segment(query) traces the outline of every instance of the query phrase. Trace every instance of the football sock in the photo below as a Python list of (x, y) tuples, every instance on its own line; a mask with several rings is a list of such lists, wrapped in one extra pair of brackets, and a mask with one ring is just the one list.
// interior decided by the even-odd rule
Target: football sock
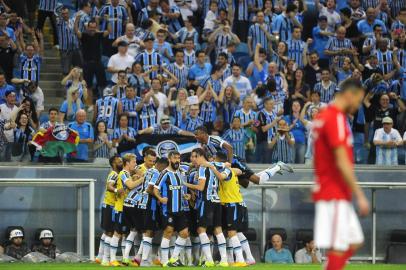
[(260, 179), (260, 184), (262, 184), (270, 180), (277, 172), (281, 170), (280, 166), (278, 165), (276, 165), (271, 168), (264, 170), (256, 174)]
[(191, 265), (193, 261), (192, 250), (192, 245), (190, 237), (188, 237), (186, 241), (186, 254), (185, 254), (186, 256), (186, 260), (188, 265)]
[(110, 245), (111, 237), (110, 237), (106, 235), (104, 242), (105, 246), (104, 245), (104, 250), (102, 262), (109, 262), (110, 254)]
[[(131, 231), (130, 232), (127, 237), (125, 241), (125, 249), (123, 255), (123, 259), (129, 259), (129, 255), (131, 250), (133, 246), (134, 240), (137, 234), (137, 232)], [(122, 243), (124, 242), (123, 240)]]
[(172, 258), (178, 259), (179, 257), (180, 252), (184, 249), (186, 244), (187, 238), (183, 238), (179, 236), (178, 236), (175, 242), (175, 247), (172, 256)]
[(202, 252), (208, 262), (213, 262), (212, 254), (211, 253), (210, 242), (209, 238), (206, 233), (200, 233), (199, 236), (201, 244)]
[(232, 244), (233, 251), (235, 255), (235, 261), (239, 263), (245, 262), (244, 261), (244, 260), (242, 248), (240, 241), (237, 235), (236, 235), (230, 238), (230, 240), (231, 246)]
[(255, 260), (251, 252), (251, 250), (247, 239), (243, 233), (240, 232), (237, 234), (241, 244), (242, 249), (246, 255), (247, 259), (247, 261), (255, 261)]
[(194, 261), (197, 262), (199, 261), (200, 257), (200, 238), (198, 237), (193, 237), (192, 240), (192, 254), (194, 257)]
[(110, 261), (116, 261), (116, 253), (119, 246), (119, 241), (120, 239), (115, 235), (112, 236), (110, 243)]
[(141, 255), (142, 250), (141, 243), (140, 234), (139, 236), (138, 232), (134, 239), (134, 251), (137, 258), (138, 253), (139, 255), (138, 259)]
[(176, 236), (172, 236), (170, 240), (169, 249), (170, 255), (172, 256), (175, 246)]
[(226, 243), (227, 241), (227, 260), (229, 264), (230, 264), (234, 263), (234, 259), (233, 246), (232, 246), (230, 238), (227, 238)]
[(163, 237), (161, 243), (161, 264), (163, 265), (167, 264), (169, 255), (169, 250), (170, 240)]
[(152, 247), (152, 239), (153, 238), (144, 236), (143, 238), (142, 247), (143, 247), (142, 252), (142, 259), (143, 261), (147, 261), (149, 257), (150, 252)]
[(102, 259), (104, 252), (105, 242), (104, 244), (106, 235), (103, 233), (100, 239), (99, 248), (99, 249), (97, 257), (98, 259)]
[(216, 235), (217, 242), (218, 244), (218, 248), (221, 258), (221, 262), (227, 262), (227, 255), (226, 244), (226, 240), (223, 234), (224, 233), (219, 233), (221, 234)]

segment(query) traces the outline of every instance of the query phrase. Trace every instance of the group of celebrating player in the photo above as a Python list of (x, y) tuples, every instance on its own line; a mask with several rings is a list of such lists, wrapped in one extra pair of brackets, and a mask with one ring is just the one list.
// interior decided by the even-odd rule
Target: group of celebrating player
[[(215, 266), (211, 243), (216, 239), (219, 256), (218, 266), (246, 266), (255, 263), (247, 240), (243, 233), (248, 229), (248, 213), (241, 194), (239, 185), (247, 186), (249, 181), (258, 184), (267, 182), (274, 175), (283, 171), (294, 172), (289, 165), (279, 162), (270, 168), (255, 174), (238, 157), (234, 156), (232, 146), (219, 137), (209, 136), (205, 127), (198, 127), (195, 134), (197, 140), (202, 146), (191, 151), (190, 164), (181, 163), (181, 154), (176, 151), (169, 152), (167, 156), (158, 158), (154, 148), (146, 147), (143, 152), (143, 164), (137, 166), (135, 154), (125, 154), (122, 158), (113, 156), (110, 160), (112, 170), (107, 178), (106, 189), (102, 210), (102, 226), (104, 233), (101, 238), (98, 256), (96, 260), (104, 266), (136, 265), (147, 266), (158, 263), (164, 266), (202, 265), (208, 267)], [(116, 254), (121, 239), (122, 257), (121, 263), (117, 259)], [(159, 251), (153, 247), (153, 239), (161, 238)], [(129, 254), (134, 246), (136, 255), (131, 261)]]

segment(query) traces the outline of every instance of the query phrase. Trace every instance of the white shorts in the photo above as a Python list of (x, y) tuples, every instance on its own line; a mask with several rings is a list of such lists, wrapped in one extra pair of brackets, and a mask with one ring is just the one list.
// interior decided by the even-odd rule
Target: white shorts
[(344, 200), (334, 200), (332, 201), (322, 201), (316, 202), (315, 225), (315, 243), (318, 248), (335, 250), (340, 251), (344, 251), (348, 250), (349, 246), (353, 244), (360, 244), (364, 242), (364, 237), (360, 223), (353, 207), (352, 203)]

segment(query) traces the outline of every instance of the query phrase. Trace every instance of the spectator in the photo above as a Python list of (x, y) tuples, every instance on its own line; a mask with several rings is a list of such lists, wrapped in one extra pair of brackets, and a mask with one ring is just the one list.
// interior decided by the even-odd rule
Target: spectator
[(228, 45), (231, 43), (237, 45), (241, 42), (238, 36), (232, 32), (231, 33), (231, 28), (230, 23), (228, 20), (224, 20), (214, 32), (209, 35), (208, 42), (213, 46), (214, 46), (216, 54), (217, 55), (221, 52), (227, 49)]
[(175, 3), (170, 5), (168, 0), (160, 0), (160, 6), (162, 11), (161, 22), (162, 23), (167, 27), (167, 31), (173, 33), (175, 33), (181, 29), (184, 25), (184, 24), (180, 11), (179, 7)]
[(73, 17), (75, 18), (74, 25), (78, 24), (78, 29), (80, 32), (84, 32), (86, 27), (87, 27), (89, 22), (92, 20), (91, 15), (92, 10), (91, 3), (86, 1), (84, 2), (79, 3), (79, 10), (75, 13)]
[(117, 152), (122, 156), (126, 154), (127, 153), (134, 153), (135, 149), (134, 148), (134, 144), (136, 140), (137, 132), (136, 130), (128, 126), (128, 118), (127, 114), (120, 114), (118, 118), (118, 124), (119, 122), (118, 128), (115, 129), (112, 137), (113, 145), (113, 146), (117, 148)]
[(93, 118), (93, 122), (104, 121), (107, 125), (107, 131), (109, 135), (112, 135), (114, 130), (117, 126), (118, 122), (117, 120), (118, 114), (122, 112), (122, 105), (121, 101), (113, 96), (113, 92), (111, 88), (105, 88), (103, 91), (103, 97), (97, 100), (96, 100)]
[(42, 31), (46, 20), (48, 18), (50, 19), (53, 32), (53, 44), (58, 50), (59, 48), (58, 43), (58, 39), (56, 23), (56, 17), (54, 12), (56, 7), (57, 1), (58, 0), (40, 0), (39, 3), (37, 22), (37, 25), (36, 30)]
[(293, 100), (292, 104), (291, 113), (290, 115), (283, 117), (289, 126), (289, 129), (293, 136), (295, 143), (293, 147), (293, 162), (296, 163), (303, 164), (305, 160), (306, 144), (306, 128), (300, 120), (300, 113), (302, 109), (301, 103), (297, 100)]
[(297, 26), (293, 27), (292, 39), (288, 40), (287, 43), (288, 51), (287, 49), (288, 54), (288, 58), (294, 60), (297, 66), (297, 67), (302, 68), (306, 65), (307, 65), (307, 61), (308, 45), (309, 47), (312, 43), (314, 41), (310, 38), (307, 39), (306, 44), (305, 42), (301, 40), (301, 27)]
[(253, 144), (252, 140), (250, 140), (250, 137), (247, 132), (243, 127), (241, 124), (241, 118), (237, 116), (234, 116), (230, 129), (226, 130), (223, 136), (223, 139), (230, 143), (230, 144), (233, 148), (233, 153), (243, 160), (244, 162), (246, 159), (246, 147), (248, 143)]
[(24, 162), (31, 161), (33, 153), (29, 147), (29, 143), (32, 139), (32, 138), (35, 133), (35, 131), (30, 122), (30, 117), (23, 111), (18, 114), (18, 115), (15, 121), (17, 126), (14, 130), (14, 142), (12, 147), (11, 156), (11, 161), (18, 162)]
[(146, 134), (169, 135), (174, 135), (193, 136), (194, 138), (194, 133), (187, 131), (181, 129), (171, 124), (170, 125), (170, 121), (169, 116), (165, 115), (163, 115), (160, 121), (160, 125), (155, 125), (139, 131), (139, 135)]
[(17, 51), (17, 46), (15, 42), (8, 35), (4, 34), (0, 36), (0, 66), (4, 73), (5, 79), (6, 77), (7, 82), (11, 82), (11, 80), (13, 77), (14, 60), (15, 54)]
[(177, 81), (176, 88), (187, 88), (189, 84), (188, 79), (189, 69), (184, 63), (184, 51), (182, 50), (177, 50), (175, 53), (175, 62), (169, 65), (167, 70), (175, 76)]
[[(104, 5), (100, 10), (98, 14), (99, 25), (101, 25), (101, 30), (104, 31), (109, 30), (109, 35), (104, 39), (103, 44), (103, 54), (109, 57), (115, 53), (112, 44), (116, 39), (124, 34), (124, 28), (129, 21), (128, 10), (128, 5), (127, 8), (119, 4), (119, 0), (111, 0), (110, 4)], [(125, 69), (124, 67), (120, 69)]]
[(140, 63), (144, 70), (144, 71), (149, 73), (149, 77), (151, 80), (157, 77), (159, 71), (161, 71), (163, 60), (162, 61), (162, 56), (158, 52), (154, 50), (154, 38), (150, 37), (146, 37), (144, 41), (145, 50), (137, 55), (135, 59), (135, 62)]
[[(182, 88), (181, 87), (178, 91), (175, 87), (173, 87), (169, 89), (169, 93), (167, 101), (168, 103), (169, 110), (171, 115), (174, 119), (175, 126), (180, 127), (183, 120), (184, 118), (185, 120), (189, 110), (188, 94), (186, 89)], [(173, 100), (173, 97), (175, 94), (176, 92), (176, 98), (177, 99)]]
[(189, 79), (193, 85), (197, 86), (201, 83), (203, 79), (210, 75), (212, 67), (212, 65), (211, 64), (206, 62), (206, 55), (204, 51), (199, 51), (195, 53), (196, 57), (196, 64), (192, 65), (189, 71)]
[(122, 108), (122, 112), (127, 114), (129, 123), (129, 127), (136, 129), (134, 130), (138, 130), (138, 117), (137, 113), (135, 109), (138, 103), (141, 102), (141, 98), (136, 96), (135, 90), (132, 86), (128, 85), (126, 88), (126, 93), (125, 97), (121, 99)]
[(243, 100), (243, 105), (241, 109), (236, 111), (234, 115), (234, 117), (236, 117), (240, 118), (240, 124), (242, 128), (251, 128), (254, 124), (255, 119), (257, 119), (257, 114), (254, 110), (255, 106), (255, 104), (252, 97), (250, 96), (246, 96)]
[(117, 44), (118, 48), (118, 53), (115, 54), (110, 57), (107, 67), (107, 71), (112, 74), (111, 80), (115, 85), (118, 81), (118, 72), (122, 70), (126, 71), (131, 69), (132, 65), (134, 61), (134, 58), (129, 55), (128, 52), (128, 43), (125, 41), (121, 41)]
[(159, 106), (159, 101), (155, 95), (154, 91), (146, 89), (141, 95), (142, 101), (137, 104), (136, 110), (138, 114), (138, 130), (141, 130), (157, 124), (158, 123), (157, 116), (157, 110)]
[(276, 53), (270, 46), (271, 52), (271, 59), (277, 66), (277, 70), (279, 71), (283, 71), (285, 66), (288, 59), (287, 54), (287, 43), (282, 41), (278, 43), (277, 49)]
[(249, 54), (253, 56), (254, 52), (253, 48), (258, 44), (263, 44), (263, 47), (268, 54), (270, 51), (269, 47), (271, 46), (272, 39), (271, 30), (271, 26), (265, 22), (265, 15), (263, 11), (262, 10), (258, 10), (256, 14), (256, 22), (252, 25), (250, 26), (248, 34), (248, 39), (247, 43), (249, 50)]
[(172, 7), (173, 3), (175, 3), (179, 7), (180, 11), (180, 12), (185, 23), (186, 25), (186, 20), (191, 16), (193, 16), (195, 11), (197, 11), (198, 7), (197, 1), (195, 0), (180, 1), (178, 0), (170, 0), (169, 2)]
[(249, 3), (251, 3), (247, 0), (241, 0), (243, 1), (233, 2), (233, 6), (230, 12), (233, 12), (233, 19), (234, 17), (233, 24), (233, 31), (231, 32), (235, 33), (242, 42), (247, 42), (247, 37), (249, 26)]
[(159, 104), (157, 110), (157, 121), (160, 121), (161, 117), (168, 112), (168, 100), (167, 96), (163, 93), (162, 84), (161, 80), (158, 78), (156, 78), (151, 80), (151, 89), (154, 93), (154, 97), (157, 99)]
[[(312, 29), (312, 35), (313, 41), (312, 46), (313, 44), (312, 49), (316, 51), (319, 59), (323, 62), (323, 66), (327, 65), (328, 58), (329, 57), (324, 54), (324, 51), (328, 42), (329, 38), (334, 35), (333, 31), (328, 30), (328, 20), (326, 16), (321, 15), (318, 19), (318, 25)], [(310, 65), (314, 65), (316, 64), (314, 58), (313, 59), (313, 63)], [(311, 58), (313, 54), (310, 54), (310, 62), (312, 62)]]
[(294, 163), (293, 154), (293, 148), (295, 144), (295, 140), (292, 133), (290, 132), (289, 127), (287, 123), (283, 118), (278, 121), (277, 131), (272, 139), (270, 143), (270, 147), (272, 148), (272, 163), (277, 163), (275, 162), (281, 161), (287, 163)]
[(142, 40), (137, 36), (135, 34), (135, 27), (132, 23), (128, 23), (125, 28), (125, 33), (124, 35), (117, 38), (112, 44), (113, 47), (117, 47), (117, 46), (120, 41), (124, 41), (128, 43), (128, 53), (131, 57), (135, 57), (139, 52), (140, 51), (140, 47), (144, 45)]
[(128, 84), (134, 87), (137, 96), (140, 97), (142, 92), (146, 89), (149, 88), (150, 83), (149, 74), (148, 72), (144, 72), (142, 65), (140, 63), (134, 62), (132, 66), (132, 73), (128, 75)]
[(321, 82), (317, 83), (314, 87), (314, 91), (320, 93), (320, 98), (321, 102), (328, 103), (332, 100), (334, 96), (337, 89), (337, 86), (330, 78), (331, 75), (329, 70), (327, 69), (323, 69), (321, 75)]
[(315, 4), (319, 12), (320, 16), (326, 16), (328, 20), (328, 28), (329, 32), (333, 32), (336, 28), (341, 22), (341, 18), (339, 14), (336, 10), (336, 1), (334, 0), (327, 0), (326, 2), (326, 6), (321, 5), (319, 0), (316, 0)]
[(296, 20), (295, 16), (298, 10), (298, 8), (295, 4), (291, 3), (290, 3), (282, 13), (276, 16), (272, 23), (272, 30), (273, 36), (274, 34), (278, 40), (285, 42), (291, 39), (292, 38), (293, 26), (295, 25), (301, 27), (303, 26)]
[(79, 143), (77, 147), (76, 155), (71, 155), (67, 158), (71, 161), (78, 162), (87, 162), (89, 158), (88, 150), (89, 144), (93, 144), (94, 138), (94, 133), (92, 125), (86, 121), (86, 112), (83, 110), (78, 110), (75, 115), (76, 121), (68, 124), (68, 127), (76, 131), (79, 135)]
[[(106, 78), (105, 74), (104, 67), (101, 60), (102, 56), (101, 48), (100, 44), (102, 43), (103, 37), (107, 37), (109, 31), (101, 32), (97, 30), (97, 22), (94, 20), (89, 21), (87, 28), (84, 32), (79, 30), (78, 21), (77, 19), (74, 27), (75, 31), (77, 35), (81, 42), (81, 52), (84, 60), (83, 65), (83, 76), (85, 80), (88, 87), (93, 90), (95, 100), (100, 95), (98, 89), (103, 89), (106, 85)], [(96, 86), (93, 82), (94, 77), (96, 77)]]
[(398, 153), (397, 148), (403, 144), (402, 138), (400, 135), (399, 131), (393, 128), (393, 122), (392, 118), (388, 117), (383, 117), (382, 122), (383, 128), (380, 128), (375, 131), (373, 142), (376, 147), (376, 165), (386, 165), (391, 166), (398, 165)]
[[(318, 52), (314, 51), (309, 54), (309, 60), (307, 65), (305, 66), (304, 71), (305, 74), (304, 79), (306, 84), (308, 84), (310, 90), (314, 89), (314, 85), (319, 82), (321, 81), (321, 68), (320, 66), (322, 62), (324, 62), (323, 66), (328, 66), (328, 60), (326, 64), (324, 60), (326, 59), (319, 59), (319, 55)], [(319, 41), (314, 41), (315, 45)]]
[(322, 259), (322, 257), (321, 253), (317, 247), (315, 245), (314, 241), (310, 236), (303, 241), (305, 246), (301, 249), (295, 252), (295, 263), (300, 264), (320, 264)]
[(218, 19), (218, 3), (214, 1), (210, 1), (209, 10), (208, 10), (204, 19), (203, 33), (207, 38), (214, 30), (214, 29), (220, 22)]
[(76, 35), (74, 27), (74, 18), (70, 18), (69, 11), (68, 7), (63, 7), (61, 11), (61, 18), (58, 18), (57, 29), (58, 33), (60, 56), (61, 54), (61, 61), (62, 71), (65, 76), (67, 75), (73, 66), (81, 66), (83, 62), (81, 52), (79, 48), (79, 42)]
[(214, 128), (214, 122), (216, 121), (217, 117), (217, 105), (218, 97), (216, 93), (214, 91), (210, 84), (209, 83), (205, 91), (200, 95), (198, 99), (200, 106), (200, 116), (203, 120), (204, 126), (211, 132)]
[(63, 124), (64, 120), (68, 121), (72, 121), (76, 118), (75, 117), (77, 111), (84, 108), (84, 106), (80, 98), (79, 97), (79, 89), (74, 87), (70, 87), (68, 91), (66, 100), (63, 102), (59, 110), (59, 121)]
[(225, 129), (229, 128), (235, 113), (239, 108), (240, 100), (240, 93), (236, 90), (234, 86), (230, 85), (222, 88), (219, 95), (219, 99), (218, 101), (222, 110), (223, 121)]
[(201, 95), (202, 92), (207, 88), (208, 84), (210, 84), (217, 95), (219, 95), (222, 88), (222, 82), (223, 70), (220, 65), (215, 65), (211, 72), (211, 75), (203, 79), (199, 85), (197, 89), (197, 95)]
[(179, 49), (184, 47), (185, 45), (184, 44), (187, 38), (189, 38), (193, 40), (194, 44), (199, 45), (199, 34), (197, 30), (196, 30), (194, 26), (194, 22), (195, 20), (193, 16), (189, 16), (189, 17), (183, 19), (185, 26), (175, 33), (168, 32), (169, 35), (171, 35), (172, 39), (176, 40), (176, 45), (175, 43), (174, 47)]
[[(184, 50), (184, 62), (189, 69), (196, 63), (196, 56), (197, 56), (194, 49), (195, 47), (193, 39), (189, 38), (186, 38), (184, 42), (185, 47)], [(190, 70), (189, 73), (190, 75)]]
[(45, 122), (40, 125), (39, 129), (43, 132), (49, 128), (52, 127), (54, 127), (57, 122), (59, 112), (57, 108), (51, 107), (48, 112), (48, 121)]
[[(16, 96), (14, 92), (12, 91), (6, 91), (5, 93), (6, 103), (0, 105), (0, 119), (7, 121), (13, 121), (13, 115), (15, 115), (18, 109), (16, 105)], [(1, 161), (10, 161), (11, 157), (12, 143), (13, 145), (14, 139), (14, 133), (12, 129), (7, 128), (4, 132), (5, 137), (4, 144), (5, 146), (1, 154)], [(14, 124), (11, 124), (13, 128), (14, 128)]]
[(359, 21), (357, 24), (358, 29), (361, 34), (365, 37), (372, 37), (374, 34), (373, 28), (377, 25), (381, 26), (382, 34), (386, 34), (387, 30), (385, 24), (380, 20), (376, 18), (376, 10), (371, 7), (366, 10), (366, 18)]
[(113, 95), (115, 97), (120, 100), (126, 96), (126, 88), (128, 84), (127, 72), (125, 70), (121, 70), (117, 72), (117, 80), (116, 84), (112, 87)]
[(94, 154), (94, 163), (99, 164), (108, 164), (109, 159), (111, 155), (111, 151), (113, 146), (112, 141), (109, 136), (107, 132), (107, 126), (105, 122), (104, 121), (100, 121), (96, 123), (95, 128), (95, 139), (93, 148)]
[[(17, 110), (17, 113), (21, 113), (20, 112), (24, 113), (28, 116), (28, 120), (32, 128), (37, 129), (39, 125), (38, 117), (36, 111), (35, 105), (33, 101), (28, 97), (26, 97), (21, 103), (20, 107)], [(16, 112), (14, 110), (12, 113), (13, 116)], [(14, 118), (14, 116), (11, 117)]]
[(254, 59), (248, 66), (245, 73), (248, 77), (250, 81), (252, 88), (256, 88), (258, 84), (258, 83), (262, 83), (265, 72), (268, 68), (269, 62), (268, 64), (266, 50), (262, 48), (261, 44), (259, 43), (258, 43), (255, 48)]
[(159, 0), (150, 0), (144, 8), (142, 8), (138, 17), (137, 25), (141, 25), (144, 22), (151, 18), (151, 15), (155, 13), (156, 14), (162, 14), (162, 11), (160, 7), (159, 6)]
[(29, 82), (25, 89), (25, 96), (31, 99), (33, 103), (36, 110), (37, 119), (39, 119), (39, 118), (41, 114), (43, 110), (44, 112), (44, 94), (42, 90), (35, 81), (30, 81), (32, 82)]
[[(313, 144), (314, 136), (312, 131), (313, 121), (313, 120), (319, 111), (319, 108), (315, 106), (312, 106), (312, 102), (307, 102), (304, 106), (300, 114), (300, 121), (305, 128), (306, 128), (307, 134), (307, 146), (305, 156), (305, 164), (312, 164), (313, 158)], [(309, 110), (309, 118), (306, 118), (306, 115)]]
[(199, 115), (199, 105), (197, 104), (192, 104), (194, 105), (190, 105), (189, 111), (186, 117), (182, 117), (181, 120), (181, 124), (179, 125), (182, 129), (190, 132), (194, 132), (196, 128), (203, 125), (203, 120)]
[(4, 73), (0, 71), (0, 104), (2, 104), (6, 102), (5, 92), (14, 92), (16, 95), (17, 98), (17, 92), (13, 84), (8, 84), (6, 78), (5, 73)]
[(371, 52), (375, 52), (377, 49), (376, 42), (382, 38), (382, 26), (378, 24), (373, 26), (373, 35), (368, 36), (365, 40), (362, 47), (362, 53), (366, 55), (370, 54)]
[(33, 41), (31, 45), (31, 43), (25, 44), (25, 50), (20, 56), (20, 79), (25, 79), (31, 81), (35, 81), (38, 83), (40, 75), (40, 71), (42, 59), (41, 54), (42, 56), (43, 50), (43, 36), (41, 32), (36, 33), (32, 30), (31, 34)]
[(272, 248), (267, 250), (265, 253), (265, 261), (266, 263), (285, 264), (289, 264), (294, 263), (293, 260), (292, 255), (289, 249), (283, 248), (283, 244), (281, 235), (276, 234), (272, 236)]
[(226, 87), (230, 85), (233, 85), (240, 94), (240, 98), (243, 99), (247, 96), (251, 94), (252, 89), (251, 84), (248, 78), (242, 75), (241, 74), (241, 65), (237, 64), (234, 64), (232, 68), (232, 75), (225, 79), (223, 83), (223, 87)]
[(293, 78), (293, 82), (291, 86), (289, 88), (289, 100), (292, 101), (297, 100), (302, 104), (303, 104), (307, 101), (309, 96), (310, 96), (310, 89), (309, 85), (305, 82), (305, 75), (303, 69), (299, 68), (295, 70)]
[(157, 38), (154, 43), (153, 48), (162, 58), (161, 60), (163, 61), (164, 65), (169, 65), (174, 57), (173, 51), (171, 46), (169, 42), (165, 41), (167, 37), (167, 33), (165, 29), (161, 29), (157, 31)]
[(72, 87), (76, 89), (77, 88), (79, 92), (79, 97), (82, 101), (84, 104), (86, 101), (88, 96), (87, 85), (86, 81), (83, 78), (83, 72), (82, 68), (78, 67), (73, 67), (70, 71), (61, 81), (61, 85), (64, 86), (67, 91)]
[[(334, 57), (338, 56), (339, 61), (337, 66), (341, 68), (343, 63), (344, 57), (347, 56), (351, 57), (355, 52), (352, 43), (349, 39), (345, 38), (346, 34), (346, 28), (342, 26), (341, 26), (337, 28), (335, 36), (330, 37), (327, 43), (324, 51), (325, 55), (329, 56), (330, 62), (331, 63)], [(329, 0), (329, 2), (334, 2), (334, 0)]]
[(24, 236), (23, 231), (18, 229), (15, 229), (10, 232), (9, 239), (9, 244), (5, 246), (5, 249), (4, 254), (8, 256), (12, 257), (18, 260), (20, 260), (26, 255), (31, 252), (30, 251), (25, 242), (23, 242)]

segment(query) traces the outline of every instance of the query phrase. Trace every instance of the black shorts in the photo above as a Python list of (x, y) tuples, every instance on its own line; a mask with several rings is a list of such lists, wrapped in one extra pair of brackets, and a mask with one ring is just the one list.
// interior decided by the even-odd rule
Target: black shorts
[(243, 160), (238, 157), (234, 156), (233, 158), (232, 167), (240, 169), (242, 172), (242, 176), (241, 174), (238, 178), (249, 180), (252, 175), (254, 175), (254, 173), (251, 168), (249, 168), (247, 164)]
[(215, 228), (216, 227), (221, 227), (222, 225), (222, 207), (220, 203), (216, 203), (208, 201), (202, 201), (200, 204), (198, 212), (197, 226), (200, 227), (206, 228), (208, 231)]
[(124, 224), (127, 228), (131, 229), (142, 230), (143, 223), (142, 220), (142, 215), (140, 211), (137, 207), (134, 207), (124, 206), (123, 211)]
[(114, 206), (106, 205), (103, 204), (101, 211), (101, 228), (106, 232), (114, 232)]
[(241, 220), (240, 218), (238, 229), (237, 227), (238, 232), (244, 232), (248, 231), (249, 225), (248, 214), (248, 210), (245, 204), (238, 204), (239, 208), (240, 216)]
[(223, 229), (227, 231), (238, 230), (241, 225), (242, 216), (240, 207), (242, 207), (237, 203), (229, 203), (222, 206), (223, 212)]
[(184, 212), (181, 212), (177, 213), (169, 213), (166, 215), (162, 215), (161, 218), (161, 225), (163, 230), (164, 230), (169, 226), (173, 227), (176, 232), (179, 232), (185, 229), (186, 228), (188, 228), (188, 224), (187, 219)]
[(138, 210), (139, 212), (141, 217), (143, 217), (139, 219), (142, 220), (142, 228), (139, 230), (145, 231), (149, 230), (152, 231), (156, 231), (158, 230), (157, 221), (157, 215), (158, 213), (149, 209), (140, 209)]
[(124, 222), (123, 216), (123, 212), (119, 212), (115, 211), (114, 214), (114, 231), (120, 234), (124, 234), (128, 232), (129, 231)]

